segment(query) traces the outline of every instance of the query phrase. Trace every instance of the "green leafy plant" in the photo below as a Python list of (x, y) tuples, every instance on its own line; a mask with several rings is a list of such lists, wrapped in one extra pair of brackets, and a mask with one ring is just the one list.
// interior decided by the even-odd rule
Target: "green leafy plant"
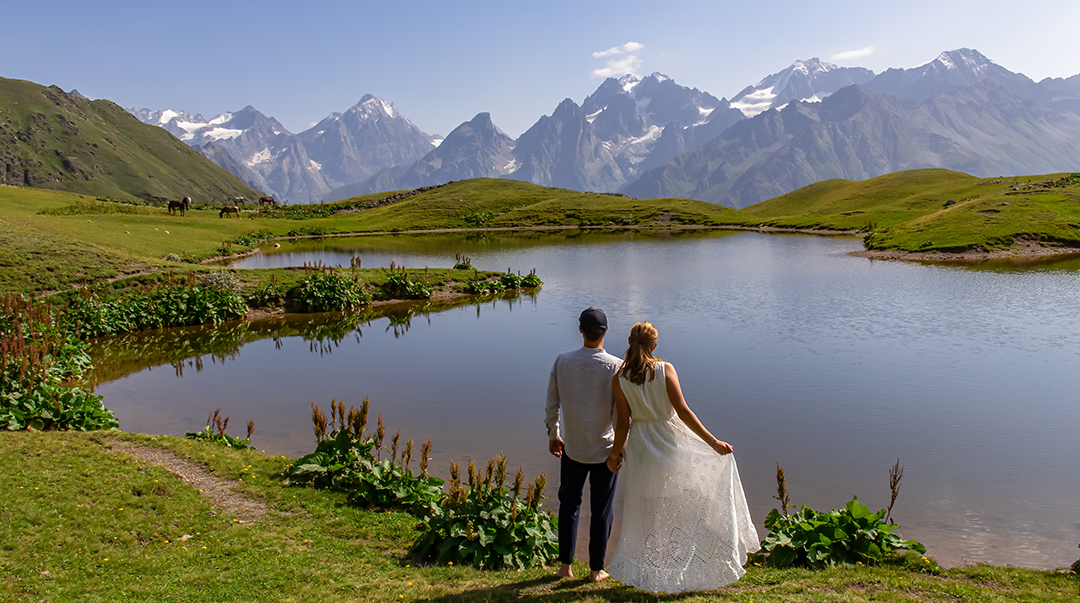
[(524, 278), (519, 275), (509, 272), (501, 275), (499, 280), (504, 289), (518, 289), (522, 284)]
[(463, 288), (464, 292), (468, 294), (481, 295), (496, 293), (503, 291), (505, 287), (500, 280), (491, 281), (489, 280), (473, 280), (467, 282)]
[(261, 308), (264, 307), (278, 307), (284, 304), (287, 294), (286, 289), (279, 285), (277, 281), (277, 275), (272, 273), (270, 276), (270, 280), (266, 285), (246, 296), (245, 300), (249, 306)]
[(217, 408), (209, 418), (204, 429), (196, 432), (186, 432), (185, 437), (189, 439), (214, 443), (237, 449), (253, 448), (251, 444), (251, 437), (254, 430), (254, 421), (249, 421), (247, 428), (247, 437), (242, 440), (237, 437), (230, 436), (226, 433), (229, 417), (221, 418), (221, 408)]
[(410, 300), (431, 298), (432, 290), (427, 284), (410, 278), (407, 271), (401, 266), (400, 272), (395, 270), (395, 266), (392, 262), (387, 274), (385, 283), (379, 287), (375, 297), (382, 300), (397, 299)]
[(371, 301), (371, 295), (363, 289), (356, 279), (352, 279), (328, 269), (315, 270), (304, 280), (287, 292), (287, 298), (297, 304), (305, 312), (321, 312), (350, 309), (364, 305)]
[(466, 270), (473, 269), (471, 258), (461, 253), (457, 253), (455, 256), (456, 262), (453, 268), (456, 270)]
[(232, 243), (249, 247), (255, 246), (264, 241), (276, 238), (269, 230), (264, 230), (258, 231), (253, 231), (238, 237), (232, 241)]
[(413, 442), (409, 439), (399, 461), (398, 456), (399, 431), (393, 438), (389, 459), (381, 459), (386, 429), (380, 414), (377, 418), (377, 429), (374, 435), (365, 435), (370, 402), (365, 397), (359, 410), (351, 406), (347, 412), (343, 402), (332, 401), (329, 420), (317, 404), (312, 404), (312, 418), (317, 444), (315, 451), (299, 459), (284, 472), (286, 485), (299, 484), (348, 492), (348, 502), (353, 505), (372, 508), (402, 510), (422, 516), (438, 512), (443, 481), (429, 475), (427, 469), (431, 444), (430, 439), (423, 444), (419, 474), (414, 475), (409, 468), (413, 455)]
[(526, 568), (545, 564), (558, 557), (557, 519), (541, 506), (547, 478), (542, 473), (528, 487), (524, 499), (520, 498), (525, 473), (519, 467), (512, 486), (505, 486), (507, 457), (501, 454), (489, 461), (483, 477), (471, 460), (468, 466), (469, 488), (461, 486), (459, 466), (451, 461), (449, 491), (442, 505), (442, 512), (427, 518), (422, 527), (423, 533), (412, 545), (410, 552), (421, 559), (438, 563), (467, 563), (483, 569)]
[(348, 502), (353, 505), (381, 509), (400, 509), (419, 516), (426, 516), (439, 512), (439, 505), (443, 495), (443, 480), (430, 476), (427, 470), (432, 443), (427, 439), (422, 446), (422, 457), (419, 474), (415, 475), (409, 467), (413, 456), (413, 441), (409, 439), (399, 460), (397, 453), (400, 431), (392, 438), (391, 458), (381, 460), (363, 459), (351, 474), (352, 480), (348, 485)]
[[(108, 299), (96, 286), (82, 289), (77, 299), (67, 306), (63, 314), (64, 324), (82, 337), (92, 338), (107, 335), (169, 327), (201, 324), (209, 322), (217, 323), (241, 317), (248, 309), (239, 293), (225, 288), (219, 283), (197, 285), (195, 275), (189, 272), (186, 285), (177, 281), (174, 274), (169, 273), (165, 284), (146, 290), (129, 293), (117, 299)], [(228, 279), (223, 275), (218, 279)]]
[(462, 220), (469, 226), (474, 227), (481, 227), (493, 218), (495, 214), (491, 212), (478, 212), (470, 214), (462, 216)]
[(65, 429), (86, 430), (113, 429), (119, 425), (115, 417), (103, 404), (101, 396), (65, 384), (93, 367), (83, 345), (67, 325), (61, 314), (50, 305), (10, 294), (0, 297), (0, 426), (9, 430), (33, 429), (38, 430)]
[(542, 286), (543, 282), (536, 274), (535, 268), (530, 271), (531, 272), (522, 279), (521, 286), (527, 288), (534, 288)]
[(872, 512), (855, 497), (842, 508), (821, 513), (804, 506), (796, 513), (785, 516), (774, 508), (765, 519), (765, 526), (770, 532), (761, 545), (767, 564), (778, 568), (796, 566), (818, 569), (837, 564), (874, 564), (882, 562), (887, 556), (905, 552), (926, 553), (926, 547), (914, 540), (904, 540), (894, 531), (898, 526), (884, 522), (885, 510)]
[[(764, 522), (765, 528), (770, 532), (762, 543), (761, 553), (767, 565), (779, 568), (794, 566), (818, 569), (839, 564), (877, 564), (889, 559), (897, 559), (909, 553), (926, 553), (926, 547), (914, 540), (905, 540), (893, 531), (899, 527), (885, 520), (890, 513), (899, 489), (902, 470), (898, 462), (890, 471), (890, 486), (893, 495), (889, 508), (873, 512), (855, 497), (842, 508), (822, 513), (805, 506), (793, 514), (787, 512), (789, 501), (783, 468), (777, 463), (777, 498), (781, 503), (781, 508), (771, 510)], [(924, 564), (931, 564), (928, 558), (922, 557)]]

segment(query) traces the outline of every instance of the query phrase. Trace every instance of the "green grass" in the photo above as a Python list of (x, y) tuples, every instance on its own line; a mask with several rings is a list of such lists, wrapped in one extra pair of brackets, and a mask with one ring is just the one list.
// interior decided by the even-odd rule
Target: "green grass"
[(1070, 174), (983, 179), (956, 172), (935, 169), (899, 172), (863, 181), (831, 180), (820, 182), (742, 210), (765, 225), (793, 228), (857, 230), (878, 232), (870, 241), (875, 248), (908, 251), (988, 250), (1010, 246), (1020, 236), (1041, 239), (1044, 243), (1080, 247), (1080, 179)]
[[(0, 577), (0, 600), (16, 603), (45, 601), (464, 601), (719, 601), (1073, 601), (1080, 595), (1080, 580), (1066, 571), (1044, 571), (980, 565), (945, 570), (915, 558), (909, 567), (838, 567), (819, 572), (752, 567), (742, 580), (720, 591), (656, 597), (610, 581), (594, 585), (579, 581), (559, 582), (549, 577), (554, 568), (484, 573), (469, 567), (419, 567), (404, 553), (415, 536), (417, 519), (404, 514), (365, 511), (342, 505), (342, 494), (281, 486), (277, 476), (292, 459), (165, 436), (113, 433), (1, 432), (0, 439)], [(166, 449), (205, 467), (269, 510), (260, 519), (248, 524), (212, 505), (168, 471), (110, 451), (103, 441), (110, 437)], [(575, 572), (582, 576), (588, 568), (576, 563)]]

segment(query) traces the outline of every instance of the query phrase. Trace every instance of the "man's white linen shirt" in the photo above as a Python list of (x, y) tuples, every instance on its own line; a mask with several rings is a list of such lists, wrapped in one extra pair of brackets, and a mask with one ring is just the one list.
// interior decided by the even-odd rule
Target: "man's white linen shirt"
[(577, 462), (589, 464), (606, 462), (613, 445), (616, 414), (612, 391), (612, 379), (623, 361), (600, 348), (584, 347), (560, 354), (552, 367), (548, 387), (545, 422), (550, 441), (562, 437), (564, 444), (564, 454)]

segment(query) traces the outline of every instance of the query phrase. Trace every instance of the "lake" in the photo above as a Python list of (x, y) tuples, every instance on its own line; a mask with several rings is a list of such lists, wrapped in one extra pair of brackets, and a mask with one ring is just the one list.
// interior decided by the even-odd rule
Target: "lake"
[[(445, 476), (449, 460), (482, 462), (503, 450), (531, 476), (544, 471), (551, 477), (548, 503), (557, 508), (558, 461), (548, 454), (543, 419), (547, 377), (556, 354), (581, 346), (576, 319), (585, 306), (601, 307), (609, 317), (608, 351), (621, 357), (631, 324), (649, 319), (661, 333), (656, 354), (676, 365), (689, 404), (713, 433), (734, 446), (750, 508), (758, 526), (774, 505), (776, 463), (782, 464), (793, 503), (823, 510), (840, 507), (855, 495), (875, 510), (889, 505), (888, 470), (899, 458), (905, 475), (893, 515), (904, 537), (919, 539), (942, 565), (983, 562), (1041, 568), (1065, 567), (1080, 556), (1080, 410), (1080, 259), (956, 266), (874, 261), (847, 255), (862, 248), (857, 238), (722, 232), (604, 234), (575, 232), (368, 237), (291, 242), (233, 265), (251, 268), (313, 263), (347, 266), (355, 254), (366, 268), (399, 264), (415, 269), (453, 266), (455, 253), (465, 253), (480, 270), (536, 271), (546, 284), (536, 295), (483, 301), (453, 308), (392, 309), (389, 317), (287, 317), (253, 325), (235, 324), (130, 337), (120, 347), (95, 347), (97, 389), (127, 431), (180, 435), (201, 428), (210, 412), (220, 406), (240, 436), (248, 419), (255, 420), (254, 444), (261, 450), (298, 457), (314, 448), (309, 404), (338, 399), (357, 406), (365, 395), (401, 439), (433, 439), (435, 473)], [(140, 357), (124, 359), (118, 349), (126, 346)], [(158, 351), (169, 348), (172, 364)]]

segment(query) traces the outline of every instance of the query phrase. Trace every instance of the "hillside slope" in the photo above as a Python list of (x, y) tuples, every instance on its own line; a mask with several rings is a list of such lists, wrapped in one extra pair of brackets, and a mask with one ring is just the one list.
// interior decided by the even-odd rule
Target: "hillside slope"
[(189, 195), (195, 203), (220, 203), (234, 196), (257, 197), (258, 193), (235, 176), (215, 165), (163, 129), (144, 124), (122, 108), (107, 100), (90, 101), (71, 96), (55, 86), (45, 87), (28, 81), (0, 78), (0, 184), (51, 189), (98, 196), (150, 199), (178, 199)]

